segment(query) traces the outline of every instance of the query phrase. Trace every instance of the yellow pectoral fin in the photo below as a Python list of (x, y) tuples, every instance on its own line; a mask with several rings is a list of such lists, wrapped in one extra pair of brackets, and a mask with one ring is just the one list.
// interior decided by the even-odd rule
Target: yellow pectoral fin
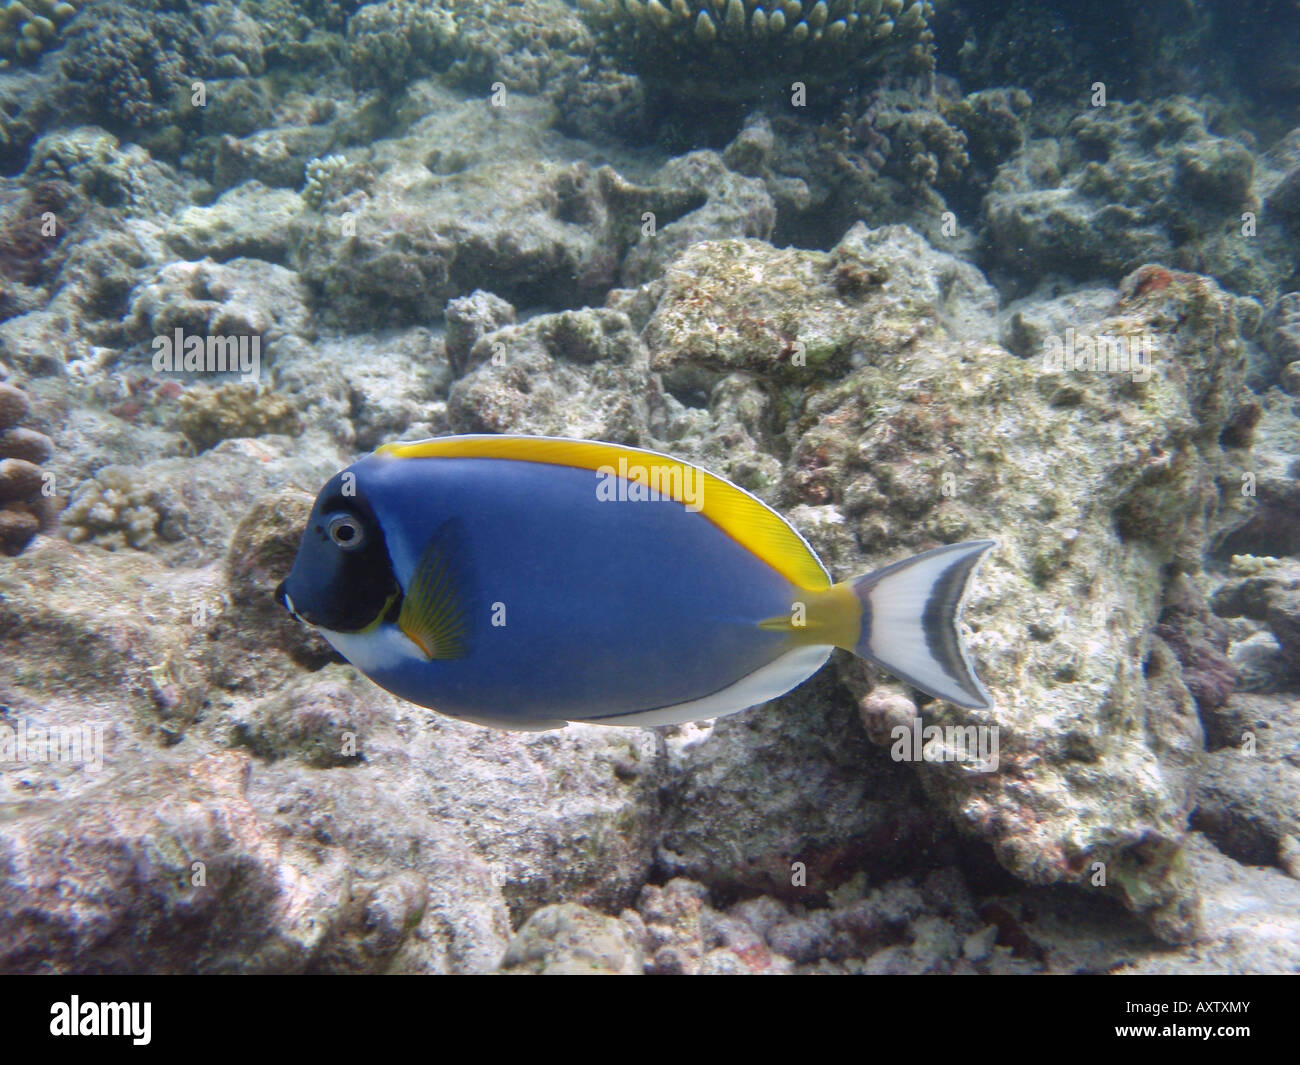
[(436, 640), (423, 633), (415, 626), (399, 619), (398, 626), (406, 637), (419, 648), (427, 659), (432, 660), (437, 656), (438, 645)]
[(848, 583), (841, 583), (824, 590), (798, 589), (794, 591), (789, 613), (766, 619), (759, 623), (759, 628), (768, 631), (787, 633), (793, 646), (811, 646), (815, 645), (836, 646), (851, 650), (857, 645), (861, 629), (862, 617), (861, 605)]
[(431, 660), (461, 658), (467, 654), (467, 623), (465, 611), (465, 592), (455, 546), (458, 530), (450, 521), (432, 538), (422, 554), (405, 593), (397, 621), (398, 628)]

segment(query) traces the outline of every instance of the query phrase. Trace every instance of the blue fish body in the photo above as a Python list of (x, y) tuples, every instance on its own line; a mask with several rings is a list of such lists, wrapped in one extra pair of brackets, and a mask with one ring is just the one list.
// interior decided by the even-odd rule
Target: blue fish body
[[(618, 724), (660, 724), (730, 713), (781, 694), (817, 670), (837, 644), (873, 657), (861, 630), (872, 605), (849, 584), (834, 585), (813, 551), (783, 519), (741, 489), (668, 456), (605, 444), (512, 437), (466, 437), (387, 447), (340, 472), (322, 491), (280, 599), (298, 616), (316, 625), (340, 653), (380, 685), (400, 697), (460, 718), (502, 727), (546, 729), (576, 720)], [(949, 615), (936, 623), (947, 627), (960, 662), (946, 662), (964, 692), (948, 685), (946, 697), (985, 699), (951, 630), (961, 590), (984, 546), (971, 546), (931, 576), (960, 576)], [(348, 533), (340, 546), (332, 532)]]

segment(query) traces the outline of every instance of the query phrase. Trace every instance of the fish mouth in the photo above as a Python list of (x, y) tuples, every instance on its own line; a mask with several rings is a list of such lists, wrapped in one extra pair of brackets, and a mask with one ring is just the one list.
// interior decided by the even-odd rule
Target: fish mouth
[(282, 581), (276, 588), (274, 594), (275, 600), (281, 604), (295, 619), (304, 624), (310, 624), (310, 622), (296, 611), (293, 602), (286, 589), (287, 581)]

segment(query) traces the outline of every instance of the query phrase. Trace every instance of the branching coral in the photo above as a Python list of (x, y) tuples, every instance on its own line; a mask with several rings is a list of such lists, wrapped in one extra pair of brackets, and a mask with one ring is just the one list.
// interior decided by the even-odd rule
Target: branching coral
[(10, 0), (0, 12), (0, 57), (12, 60), (34, 61), (57, 40), (60, 28), (76, 15), (83, 0)]
[(723, 95), (742, 95), (759, 83), (793, 74), (823, 83), (849, 78), (893, 49), (913, 47), (925, 58), (932, 38), (928, 25), (934, 6), (927, 0), (720, 0), (582, 0), (587, 15), (602, 36), (604, 48), (648, 78), (677, 84), (683, 92), (696, 93), (706, 86), (724, 90)]
[(172, 542), (184, 537), (184, 511), (173, 512), (154, 489), (128, 467), (106, 467), (77, 488), (62, 518), (67, 537), (71, 543), (90, 543), (107, 550), (132, 549), (146, 550), (160, 539)]
[(311, 206), (319, 209), (323, 200), (326, 186), (332, 177), (347, 165), (346, 157), (337, 153), (321, 158), (314, 158), (307, 163), (305, 169), (305, 184), (302, 194), (304, 200)]

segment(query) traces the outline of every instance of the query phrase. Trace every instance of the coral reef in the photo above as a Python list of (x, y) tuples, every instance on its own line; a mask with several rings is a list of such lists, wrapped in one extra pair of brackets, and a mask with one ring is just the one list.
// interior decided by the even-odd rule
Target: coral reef
[[(122, 795), (61, 806), (54, 817), (11, 824), (4, 840), (6, 867), (17, 869), (8, 856), (21, 852), (33, 858), (23, 874), (6, 877), (0, 894), (10, 919), (4, 965), (8, 969), (38, 968), (47, 972), (78, 968), (86, 957), (96, 957), (90, 968), (101, 973), (146, 968), (176, 972), (188, 956), (201, 972), (241, 970), (240, 958), (261, 954), (273, 968), (303, 966), (326, 926), (338, 921), (331, 913), (342, 900), (343, 888), (335, 869), (334, 892), (321, 891), (323, 884), (304, 884), (259, 821), (244, 794), (246, 770), (241, 757), (228, 753), (190, 767), (153, 766), (134, 785), (138, 802), (124, 803)], [(82, 893), (96, 899), (95, 911), (134, 929), (129, 945), (109, 951), (100, 945), (103, 935), (85, 909), (60, 900), (37, 870), (58, 864), (81, 870), (103, 865), (93, 856), (107, 851), (129, 856), (123, 864), (111, 863), (94, 885), (86, 884)], [(273, 913), (283, 905), (302, 913), (288, 928), (276, 920)], [(63, 948), (50, 952), (41, 925), (52, 931)], [(166, 801), (180, 790), (188, 797), (183, 804)]]
[(78, 12), (84, 0), (10, 0), (0, 12), (0, 58), (15, 60), (33, 61), (54, 46), (61, 30)]
[[(836, 377), (865, 356), (872, 343), (906, 344), (934, 325), (928, 315), (937, 312), (958, 331), (981, 332), (997, 301), (976, 269), (953, 258), (937, 254), (912, 232), (899, 227), (873, 232), (864, 260), (852, 252), (839, 252), (831, 265), (795, 248), (777, 252), (758, 242), (701, 242), (688, 249), (667, 269), (662, 298), (643, 335), (654, 353), (652, 363), (671, 391), (703, 390), (724, 373), (742, 371), (762, 375), (760, 380), (789, 382)], [(911, 290), (893, 297), (869, 298), (891, 275), (889, 259), (900, 254), (928, 263), (934, 273), (913, 279)], [(854, 308), (861, 333), (859, 340), (845, 327), (845, 297), (858, 297)], [(762, 276), (762, 287), (735, 288), (738, 277)]]
[[(140, 741), (112, 745), (102, 776), (58, 766), (23, 766), (24, 789), (55, 799), (19, 809), (3, 841), (34, 857), (31, 875), (0, 874), (0, 891), (27, 899), (2, 938), (8, 968), (74, 971), (87, 965), (241, 971), (505, 971), (798, 972), (1029, 972), (1287, 967), (1295, 951), (1266, 930), (1287, 924), (1298, 889), (1280, 872), (1238, 867), (1185, 826), (1189, 809), (1204, 801), (1204, 831), (1238, 854), (1291, 852), (1281, 789), (1247, 806), (1242, 775), (1198, 792), (1193, 773), (1202, 719), (1229, 734), (1238, 697), (1218, 701), (1223, 632), (1189, 584), (1204, 581), (1197, 548), (1222, 529), (1233, 535), (1260, 505), (1229, 499), (1248, 444), (1237, 304), (1206, 279), (1147, 269), (1118, 291), (1018, 306), (1020, 352), (1002, 350), (997, 295), (973, 267), (903, 228), (855, 228), (830, 252), (776, 250), (758, 240), (703, 241), (676, 251), (662, 278), (610, 294), (607, 306), (526, 316), (484, 291), (450, 301), (446, 345), (427, 327), (314, 340), (289, 272), (245, 262), (173, 264), (134, 292), (133, 332), (209, 326), (215, 312), (279, 318), (274, 383), (302, 420), (302, 439), (228, 440), (201, 454), (140, 463), (133, 482), (154, 487), (184, 538), (114, 555), (52, 540), (0, 571), (0, 650), (19, 664), (0, 686), (5, 705), (45, 725), (74, 720), (89, 691), (113, 728)], [(597, 436), (671, 450), (738, 478), (788, 513), (838, 575), (862, 571), (932, 543), (995, 528), (1005, 544), (980, 577), (966, 615), (980, 669), (996, 694), (1003, 762), (993, 775), (897, 763), (884, 748), (894, 715), (961, 725), (973, 720), (851, 666), (827, 673), (775, 705), (704, 726), (656, 732), (578, 727), (539, 735), (500, 734), (436, 717), (377, 691), (269, 601), (316, 487), (349, 453), (409, 432), (495, 430)], [(183, 953), (151, 933), (105, 948), (78, 914), (39, 888), (54, 836), (77, 821), (79, 847), (114, 839), (136, 857), (141, 881), (101, 881), (98, 896), (114, 919), (138, 923), (141, 897), (200, 861), (213, 891), (165, 896), (195, 915)], [(1044, 373), (1034, 357), (1064, 322), (1089, 332), (1160, 336), (1152, 377)], [(1095, 861), (1107, 864), (1107, 888), (981, 894), (950, 866), (969, 851), (954, 828), (989, 842), (1002, 864), (1030, 883), (1082, 883)], [(184, 830), (183, 812), (233, 826), (222, 844), (247, 857), (242, 888), (207, 835)], [(1124, 902), (1169, 941), (1194, 928), (1198, 892), (1207, 932), (1196, 948), (1166, 948), (1113, 903)], [(274, 902), (257, 933), (226, 931), (254, 889)], [(17, 618), (49, 634), (38, 657), (20, 652)], [(1269, 406), (1255, 437), (1282, 440), (1285, 409)], [(184, 737), (189, 784), (157, 747)], [(67, 877), (94, 868), (76, 849)]]
[(1300, 736), (1289, 699), (1280, 694), (1238, 693), (1215, 714), (1215, 736), (1200, 785), (1193, 825), (1212, 839), (1221, 851), (1243, 863), (1287, 868), (1295, 863), (1295, 843), (1300, 840), (1300, 772), (1289, 755)]
[(586, 0), (582, 6), (597, 30), (603, 50), (633, 67), (641, 76), (691, 96), (699, 94), (738, 98), (752, 93), (760, 86), (782, 85), (788, 92), (788, 79), (795, 75), (817, 83), (851, 81), (889, 49), (910, 50), (924, 63), (932, 37), (928, 25), (934, 6), (926, 0), (841, 0), (774, 0), (765, 6), (731, 0)]
[(384, 0), (360, 7), (348, 22), (347, 65), (355, 83), (362, 87), (376, 86), (389, 91), (399, 89), (415, 77), (430, 72), (439, 57), (451, 62), (449, 47), (456, 37), (457, 26), (454, 14), (442, 0)]
[(644, 441), (647, 417), (645, 378), (647, 367), (646, 350), (624, 314), (606, 308), (535, 317), (523, 326), (508, 325), (481, 337), (466, 356), (466, 365), (474, 368), (451, 386), (448, 401), (448, 421), (455, 432), (516, 432), (638, 444)]
[(210, 77), (219, 73), (212, 50), (199, 25), (185, 14), (164, 10), (146, 10), (117, 0), (104, 0), (88, 6), (66, 31), (61, 66), (69, 88), (65, 94), (69, 108), (111, 128), (134, 130), (161, 125), (192, 111), (189, 104), (192, 80)]
[(348, 20), (361, 5), (361, 0), (241, 0), (240, 9), (257, 22), (267, 69), (335, 73), (345, 50), (345, 37)]
[(613, 916), (569, 904), (540, 909), (515, 933), (504, 962), (509, 972), (626, 972), (640, 959), (650, 974), (1022, 974), (1052, 972), (1135, 973), (1287, 971), (1297, 957), (1293, 938), (1272, 935), (1271, 922), (1296, 929), (1294, 905), (1300, 894), (1293, 881), (1273, 870), (1235, 866), (1201, 835), (1190, 837), (1189, 863), (1206, 887), (1206, 908), (1217, 931), (1193, 946), (1177, 950), (1158, 947), (1136, 923), (1117, 926), (1097, 903), (1047, 895), (979, 893), (961, 867), (939, 863), (929, 870), (868, 885), (862, 876), (851, 878), (822, 899), (757, 896), (738, 901), (721, 899), (702, 884), (681, 877), (645, 887), (634, 907)]
[(53, 77), (49, 71), (43, 68), (18, 67), (9, 69), (0, 81), (0, 164), (6, 173), (13, 173), (23, 167), (32, 141), (50, 125), (52, 117), (58, 110), (52, 89)]
[[(265, 971), (313, 967), (321, 971), (486, 971), (498, 966), (510, 936), (510, 920), (562, 899), (600, 908), (630, 905), (648, 876), (666, 766), (664, 747), (652, 734), (588, 727), (547, 734), (490, 736), (479, 728), (404, 706), (335, 664), (307, 675), (261, 627), (243, 633), (252, 660), (226, 653), (228, 638), (253, 615), (223, 608), (223, 568), (174, 572), (150, 554), (111, 555), (52, 541), (52, 550), (27, 553), (31, 569), (0, 572), (0, 650), (12, 657), (22, 629), (16, 618), (49, 635), (43, 656), (5, 674), (0, 688), (12, 714), (47, 727), (85, 720), (83, 691), (106, 687), (95, 709), (108, 735), (102, 773), (78, 765), (29, 763), (4, 776), (5, 800), (23, 798), (0, 839), (0, 916), (5, 968)], [(176, 940), (132, 935), (113, 948), (102, 942), (102, 926), (40, 886), (52, 862), (70, 878), (96, 877), (95, 896), (111, 922), (135, 922), (140, 901), (170, 883), (169, 904), (187, 908), (199, 925), (183, 942), (203, 948), (172, 953)], [(248, 890), (273, 900), (258, 927), (231, 939), (226, 926), (248, 916), (247, 902), (230, 869), (246, 869)], [(114, 839), (132, 858), (130, 879), (106, 874), (81, 848)], [(329, 721), (356, 725), (354, 756), (326, 775), (310, 767), (320, 751), (342, 759), (345, 740)], [(176, 870), (197, 861), (206, 865), (208, 892), (180, 888)], [(380, 873), (356, 904), (348, 903), (350, 870), (364, 865)], [(343, 942), (369, 927), (387, 946), (370, 955)], [(208, 818), (232, 828), (216, 837), (184, 830), (189, 817)], [(270, 872), (244, 863), (268, 839), (278, 840)], [(183, 734), (203, 752), (184, 752), (182, 766), (163, 748)], [(302, 925), (290, 897), (313, 901), (308, 910), (329, 920)], [(56, 853), (39, 841), (62, 840), (78, 818), (77, 843)], [(36, 863), (20, 874), (8, 857), (19, 847)], [(255, 942), (287, 939), (298, 946), (259, 953)], [(230, 668), (210, 687), (205, 661)], [(202, 719), (194, 718), (194, 693), (209, 703)], [(152, 735), (154, 742), (120, 742), (122, 737)], [(176, 852), (178, 832), (189, 848)]]
[[(67, 463), (80, 471), (71, 496), (84, 516), (63, 525), (78, 530), (67, 538), (116, 550), (120, 557), (146, 553), (160, 565), (183, 572), (189, 567), (220, 566), (231, 552), (231, 538), (260, 498), (283, 487), (284, 482), (314, 484), (336, 464), (336, 458), (297, 452), (292, 438), (283, 435), (226, 439), (200, 453), (174, 429), (148, 426), (140, 434), (172, 452), (168, 457), (141, 454), (131, 466), (104, 466), (74, 453)], [(92, 436), (90, 447), (105, 446)], [(122, 546), (139, 549), (122, 553)]]
[[(950, 828), (926, 809), (915, 774), (872, 746), (856, 718), (852, 703), (831, 672), (786, 697), (781, 714), (749, 721), (721, 719), (685, 741), (676, 762), (678, 772), (657, 854), (661, 874), (686, 877), (723, 896), (760, 894), (818, 902), (860, 870), (874, 879), (915, 869), (953, 836)], [(793, 876), (795, 862), (803, 876)]]
[(25, 425), (29, 411), (29, 401), (23, 390), (0, 381), (0, 552), (8, 556), (19, 555), (38, 532), (51, 528), (56, 515), (53, 500), (47, 490), (47, 478), (41, 466), (49, 460), (53, 450), (52, 441), (45, 435)]
[(851, 224), (860, 220), (870, 225), (907, 224), (936, 244), (958, 252), (972, 243), (969, 225), (957, 234), (945, 221), (951, 209), (964, 219), (975, 215), (995, 173), (1023, 144), (1030, 106), (1028, 95), (1014, 90), (989, 90), (961, 97), (894, 87), (844, 95), (835, 112), (814, 121), (774, 108), (771, 114), (753, 112), (722, 155), (727, 166), (738, 173), (762, 178), (778, 212), (771, 242), (777, 245), (830, 247)]
[(219, 262), (244, 258), (284, 265), (289, 255), (289, 235), (291, 220), (302, 210), (304, 197), (289, 190), (268, 188), (256, 180), (250, 180), (225, 193), (209, 206), (187, 208), (174, 215), (166, 230), (165, 238), (168, 245), (188, 260), (210, 259)]
[[(1160, 0), (1144, 5), (1141, 18), (1134, 18), (1127, 9), (1116, 9), (1104, 28), (1098, 24), (1094, 10), (1084, 5), (1062, 4), (1049, 0), (970, 0), (964, 4), (947, 6), (939, 26), (940, 64), (970, 85), (980, 87), (1016, 85), (1031, 93), (1037, 101), (1078, 103), (1092, 83), (1104, 79), (1114, 97), (1134, 91), (1138, 82), (1151, 75), (1155, 57), (1146, 53), (1147, 64), (1138, 60), (1132, 29), (1157, 8), (1176, 6)], [(1182, 28), (1188, 37), (1205, 27), (1185, 14)], [(1115, 21), (1122, 21), (1129, 33), (1114, 33)], [(1184, 84), (1172, 91), (1189, 91), (1192, 87)]]
[(49, 180), (34, 183), (28, 188), (0, 189), (0, 315), (7, 317), (32, 311), (44, 305), (48, 296), (46, 290), (67, 252), (69, 230), (83, 211), (84, 205), (74, 188), (65, 182)]
[(219, 78), (238, 79), (262, 74), (266, 67), (260, 24), (257, 19), (233, 4), (219, 3), (199, 6), (195, 13), (213, 56), (215, 73)]
[(563, 903), (540, 908), (533, 912), (512, 940), (502, 961), (502, 969), (507, 972), (540, 975), (589, 975), (593, 974), (640, 975), (645, 969), (640, 940), (645, 934), (632, 913), (632, 922), (608, 916), (574, 903)]
[(585, 61), (594, 46), (589, 32), (568, 0), (531, 0), (527, 4), (503, 0), (383, 0), (358, 7), (349, 19), (341, 58), (354, 86), (379, 89), (386, 96), (398, 96), (416, 80), (431, 74), (476, 92), (487, 92), (498, 82), (512, 92), (539, 95), (569, 91), (584, 77)]
[(210, 147), (212, 183), (220, 190), (232, 188), (251, 179), (276, 188), (297, 189), (302, 185), (306, 165), (314, 158), (329, 154), (334, 147), (339, 134), (332, 124), (292, 125), (259, 130), (245, 136), (224, 133)]
[[(278, 340), (306, 332), (309, 313), (305, 303), (306, 295), (296, 275), (287, 269), (257, 259), (235, 258), (224, 263), (175, 261), (155, 272), (132, 291), (125, 328), (132, 337), (148, 344), (156, 337), (170, 337), (179, 329), (186, 336), (258, 338), (270, 349)], [(148, 364), (148, 354), (141, 357), (141, 368)]]
[(198, 451), (207, 450), (223, 440), (272, 434), (296, 435), (302, 430), (299, 416), (291, 399), (272, 391), (235, 384), (228, 384), (215, 388), (199, 385), (187, 389), (180, 398), (177, 427)]
[(265, 79), (244, 77), (207, 81), (208, 96), (201, 114), (202, 138), (195, 143), (195, 153), (191, 158), (190, 167), (199, 170), (198, 162), (205, 159), (215, 152), (214, 140), (223, 136), (246, 137), (275, 124), (277, 100), (267, 87)]
[(1218, 533), (1211, 545), (1212, 555), (1226, 569), (1234, 556), (1286, 557), (1300, 555), (1300, 480), (1295, 445), (1298, 430), (1294, 399), (1276, 387), (1258, 398), (1259, 419), (1253, 430), (1252, 462), (1246, 473), (1242, 495), (1249, 508), (1248, 519)]
[[(950, 280), (962, 267), (933, 252), (925, 269), (906, 231), (857, 228), (828, 256), (725, 242), (689, 249), (645, 331), (670, 391), (681, 374), (745, 369), (778, 405), (802, 397), (776, 424), (796, 426), (786, 480), (776, 501), (825, 511), (807, 533), (838, 572), (867, 571), (908, 546), (951, 541), (995, 525), (1007, 539), (986, 570), (987, 599), (974, 598), (968, 608), (983, 673), (995, 689), (1003, 653), (1014, 659), (1016, 705), (998, 702), (1004, 769), (993, 775), (949, 773), (937, 766), (921, 767), (930, 793), (967, 829), (991, 841), (1002, 863), (1030, 882), (1079, 881), (1091, 861), (1106, 861), (1114, 894), (1153, 917), (1163, 936), (1195, 935), (1195, 906), (1176, 859), (1190, 802), (1201, 726), (1174, 653), (1135, 640), (1109, 620), (1122, 615), (1148, 633), (1158, 619), (1166, 570), (1154, 556), (1143, 563), (1126, 544), (1140, 541), (1173, 566), (1197, 573), (1207, 513), (1244, 520), (1249, 511), (1222, 488), (1233, 462), (1218, 439), (1243, 399), (1244, 361), (1231, 300), (1204, 278), (1138, 277), (1118, 318), (1097, 332), (1159, 336), (1169, 353), (1166, 370), (1134, 390), (1120, 374), (1047, 375), (982, 341), (954, 348), (948, 330), (971, 336), (995, 329), (990, 298)], [(1067, 480), (1034, 471), (1052, 457), (1019, 434), (1040, 438), (1034, 424), (1046, 426), (1072, 465)], [(999, 651), (987, 635), (1001, 628), (981, 611), (1013, 608), (1016, 628), (1042, 634)], [(872, 727), (897, 724), (895, 712), (863, 689), (852, 666), (846, 674)], [(1111, 576), (1070, 593), (1052, 591), (1094, 552), (1087, 573)], [(1144, 727), (1099, 728), (1091, 711), (1100, 701)], [(1057, 616), (1054, 603), (1081, 595), (1106, 607)], [(1138, 796), (1133, 781), (1158, 763), (1161, 785)], [(1124, 458), (1150, 432), (1158, 461)], [(1077, 788), (1073, 762), (1086, 759), (1096, 791)], [(996, 415), (1002, 394), (1017, 394), (1015, 418), (1004, 422)], [(955, 724), (990, 723), (979, 715), (944, 711), (938, 720)], [(1014, 546), (1017, 507), (1033, 542)], [(1110, 443), (1115, 418), (1125, 419), (1124, 445)], [(726, 469), (730, 455), (702, 454), (708, 465)], [(1083, 658), (1070, 649), (1082, 643), (1107, 648)], [(1190, 440), (1179, 427), (1185, 418), (1204, 428)], [(840, 311), (818, 324), (822, 299)], [(1073, 409), (1068, 432), (1055, 411)], [(1201, 307), (1194, 328), (1182, 307)], [(1137, 803), (1125, 813), (1116, 805), (1122, 795)], [(720, 362), (733, 348), (745, 362)], [(751, 345), (727, 342), (751, 334)], [(801, 381), (793, 396), (781, 386)]]
[(326, 320), (352, 329), (425, 323), (439, 318), (447, 301), (484, 288), (518, 305), (578, 305), (599, 298), (620, 279), (620, 264), (630, 251), (626, 281), (640, 281), (689, 241), (708, 236), (767, 236), (775, 214), (761, 181), (731, 174), (714, 152), (698, 152), (670, 162), (643, 181), (631, 181), (612, 168), (573, 161), (568, 140), (553, 132), (536, 133), (551, 113), (546, 102), (516, 97), (489, 122), (479, 122), (483, 101), (466, 101), (445, 89), (428, 86), (422, 98), (423, 116), (404, 136), (376, 143), (372, 161), (373, 177), (345, 193), (332, 182), (319, 212), (306, 212), (293, 222), (294, 261)]
[(935, 20), (940, 69), (960, 77), (970, 88), (1019, 85), (1049, 109), (1082, 107), (1098, 82), (1105, 84), (1110, 99), (1155, 98), (1171, 94), (1213, 97), (1239, 119), (1265, 129), (1293, 119), (1300, 86), (1295, 56), (1300, 53), (1300, 25), (1288, 0), (1260, 0), (1247, 19), (1233, 0), (1206, 0), (1192, 5), (1181, 0), (1152, 0), (1139, 6), (1109, 6), (1041, 0), (966, 0), (942, 7), (942, 17)]
[(1257, 381), (1251, 382), (1257, 391), (1264, 391), (1271, 385), (1279, 381), (1285, 368), (1300, 361), (1300, 292), (1290, 292), (1279, 297), (1264, 320), (1261, 331), (1262, 346), (1270, 357), (1269, 363)]
[(1266, 672), (1265, 677), (1275, 683), (1279, 680), (1300, 679), (1300, 624), (1297, 620), (1300, 604), (1300, 566), (1288, 559), (1247, 555), (1232, 557), (1231, 576), (1214, 592), (1212, 603), (1215, 613), (1224, 618), (1245, 618), (1257, 623), (1253, 630), (1268, 629), (1272, 634), (1284, 668)]
[(489, 292), (477, 290), (467, 296), (449, 301), (444, 313), (446, 328), (446, 355), (456, 373), (463, 373), (470, 369), (470, 354), (479, 340), (485, 335), (515, 322), (516, 310), (511, 304)]
[[(91, 342), (110, 347), (124, 343), (123, 321), (132, 289), (145, 280), (150, 266), (157, 265), (158, 247), (149, 241), (141, 241), (138, 235), (125, 228), (84, 234), (69, 250), (55, 280), (56, 291), (62, 293), (80, 319), (82, 334)], [(37, 312), (37, 317), (48, 315), (49, 311)]]
[(1242, 142), (1209, 133), (1202, 110), (1190, 100), (1176, 97), (1154, 103), (1114, 104), (1074, 117), (1064, 136), (1033, 138), (999, 171), (983, 204), (982, 260), (1003, 278), (1028, 281), (1048, 270), (1078, 280), (1104, 279), (1111, 283), (1144, 263), (1161, 262), (1173, 267), (1210, 273), (1234, 290), (1269, 300), (1294, 268), (1280, 223), (1262, 217), (1257, 237), (1243, 236), (1243, 215), (1252, 209), (1256, 162)]
[(614, 189), (613, 202), (639, 198), (654, 215), (655, 228), (627, 251), (620, 273), (621, 284), (631, 287), (661, 276), (666, 265), (681, 251), (700, 241), (725, 237), (769, 238), (776, 222), (776, 208), (761, 181), (732, 172), (716, 152), (698, 151), (671, 160), (655, 174), (655, 191), (624, 187)]
[(173, 541), (181, 539), (185, 534), (183, 514), (173, 514), (157, 488), (135, 471), (125, 467), (106, 467), (75, 489), (61, 521), (67, 538), (73, 544), (89, 543), (110, 551), (125, 549), (148, 550), (158, 539)]
[[(253, 689), (291, 680), (290, 665), (295, 662), (316, 670), (338, 656), (317, 632), (294, 621), (274, 599), (274, 591), (298, 549), (302, 529), (310, 515), (314, 497), (298, 489), (290, 488), (260, 495), (249, 507), (232, 534), (223, 569), (222, 609), (211, 620), (211, 630), (217, 650), (211, 651), (206, 669), (221, 687)], [(258, 745), (274, 757), (282, 757), (288, 745), (259, 739), (263, 727), (277, 728), (279, 715), (267, 725), (239, 724), (240, 743)], [(228, 653), (231, 647), (239, 647), (239, 653)], [(275, 648), (275, 654), (268, 655), (267, 648)], [(286, 654), (292, 663), (283, 661)]]
[(1180, 574), (1171, 580), (1165, 590), (1163, 607), (1155, 633), (1176, 656), (1182, 668), (1184, 682), (1196, 702), (1203, 723), (1227, 701), (1237, 686), (1238, 674), (1228, 655), (1230, 640), (1230, 628), (1211, 611), (1200, 591), (1186, 576)]
[(184, 205), (185, 195), (175, 172), (169, 167), (156, 161), (139, 145), (120, 142), (118, 138), (97, 126), (81, 126), (50, 133), (38, 139), (32, 147), (30, 161), (23, 177), (31, 184), (47, 181), (65, 182), (91, 201), (109, 208), (118, 208), (128, 215), (153, 217), (159, 214), (169, 214)]
[[(1274, 972), (1300, 969), (1300, 781), (1294, 768), (1300, 668), (1300, 141), (1294, 0), (1153, 2), (1122, 10), (1047, 0), (96, 0), (59, 25), (60, 0), (17, 0), (0, 11), (0, 668), (0, 718), (36, 731), (103, 728), (102, 759), (9, 762), (0, 779), (0, 970), (25, 972), (844, 973)], [(596, 437), (678, 454), (732, 479), (788, 516), (839, 579), (963, 537), (999, 539), (972, 585), (962, 630), (994, 706), (966, 712), (845, 657), (768, 707), (683, 727), (500, 733), (440, 717), (379, 690), (274, 600), (321, 483), (377, 445), (463, 431)], [(935, 725), (997, 737), (996, 763), (975, 767), (895, 750), (895, 730)], [(257, 363), (234, 374), (207, 357), (246, 341)], [(205, 359), (157, 361), (198, 337)]]
[(343, 169), (348, 164), (345, 156), (335, 154), (308, 161), (305, 168), (305, 185), (302, 191), (302, 198), (309, 206), (319, 209), (324, 198), (326, 186), (333, 176)]

